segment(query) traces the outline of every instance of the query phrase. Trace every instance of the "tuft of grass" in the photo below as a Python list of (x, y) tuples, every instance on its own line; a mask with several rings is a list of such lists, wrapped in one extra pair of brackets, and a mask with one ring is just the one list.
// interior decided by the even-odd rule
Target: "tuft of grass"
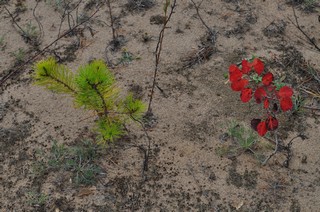
[(25, 59), (26, 57), (26, 52), (23, 48), (19, 48), (19, 49), (11, 53), (11, 57), (12, 55), (15, 59), (16, 60), (15, 63), (18, 64), (22, 63)]
[(303, 108), (303, 107), (305, 104), (305, 99), (300, 95), (296, 95), (298, 96), (294, 96), (292, 99), (293, 101), (293, 105), (292, 114), (297, 114), (301, 112), (302, 112)]
[(33, 163), (31, 173), (37, 177), (41, 177), (45, 173), (52, 171), (57, 171), (62, 170), (67, 171), (72, 173), (72, 182), (78, 185), (91, 185), (95, 183), (98, 175), (101, 173), (101, 169), (95, 162), (99, 155), (99, 149), (97, 145), (90, 141), (84, 141), (76, 146), (66, 146), (63, 144), (59, 144), (54, 140), (51, 149), (48, 155), (40, 152), (36, 152), (37, 156), (41, 159)]
[(26, 26), (24, 30), (24, 35), (22, 35), (32, 40), (37, 40), (37, 39), (39, 35), (39, 30), (38, 32), (37, 27), (32, 24), (30, 20), (26, 25)]
[(227, 135), (232, 141), (233, 142), (230, 144), (225, 144), (215, 149), (216, 154), (222, 157), (222, 156), (226, 156), (230, 158), (235, 157), (239, 155), (244, 152), (249, 152), (257, 156), (255, 151), (253, 150), (257, 141), (258, 141), (258, 137), (255, 131), (254, 131), (250, 128), (248, 128), (234, 121), (233, 121), (229, 123)]
[(239, 145), (241, 149), (246, 150), (250, 149), (255, 143), (258, 139), (257, 135), (256, 134), (252, 129), (244, 127), (243, 125), (238, 124), (235, 122), (231, 122), (228, 132), (229, 136), (236, 141)]
[(4, 51), (6, 46), (5, 37), (3, 34), (1, 37), (0, 35), (0, 50), (3, 51)]
[(32, 191), (25, 193), (27, 199), (27, 203), (32, 206), (43, 206), (46, 202), (48, 200), (48, 196), (45, 194)]
[(121, 64), (126, 65), (130, 64), (133, 60), (137, 60), (141, 58), (137, 57), (136, 57), (126, 49), (123, 49), (122, 51), (122, 55), (117, 64), (117, 65)]

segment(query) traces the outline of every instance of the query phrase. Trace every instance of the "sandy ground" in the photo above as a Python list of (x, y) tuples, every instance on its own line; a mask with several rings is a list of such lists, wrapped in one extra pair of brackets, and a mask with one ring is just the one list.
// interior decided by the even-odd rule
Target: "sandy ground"
[[(0, 1), (0, 78), (17, 69), (20, 71), (1, 84), (0, 107), (0, 211), (320, 211), (319, 110), (320, 106), (319, 79), (307, 71), (309, 67), (313, 67), (314, 73), (320, 76), (319, 52), (294, 25), (293, 7), (303, 31), (319, 46), (320, 42), (319, 1), (261, 0), (203, 0), (199, 9), (202, 19), (214, 32), (214, 42), (209, 42), (207, 29), (201, 22), (191, 1), (179, 0), (165, 32), (157, 82), (160, 89), (156, 89), (152, 106), (153, 116), (147, 129), (152, 142), (147, 171), (143, 171), (144, 154), (140, 149), (148, 147), (144, 132), (138, 125), (128, 126), (128, 135), (105, 150), (94, 145), (94, 135), (91, 130), (94, 125), (95, 116), (90, 112), (74, 108), (72, 99), (32, 85), (32, 62), (24, 66), (22, 64), (74, 25), (95, 12), (104, 1), (51, 1), (18, 0), (14, 1)], [(117, 36), (122, 41), (119, 49), (113, 49), (108, 7), (104, 4), (90, 20), (51, 46), (33, 61), (52, 56), (75, 71), (80, 66), (96, 58), (105, 60), (118, 80), (118, 85), (126, 92), (131, 90), (144, 101), (148, 102), (155, 63), (154, 54), (160, 30), (163, 11), (163, 2), (159, 0), (111, 1)], [(290, 151), (280, 150), (264, 167), (251, 153), (241, 151), (231, 156), (221, 150), (238, 145), (226, 135), (231, 120), (250, 128), (250, 120), (261, 113), (255, 104), (242, 104), (237, 93), (232, 92), (225, 76), (231, 63), (236, 63), (254, 54), (264, 60), (267, 68), (279, 77), (305, 99), (305, 107), (295, 113), (286, 113), (280, 120), (279, 136), (284, 146), (297, 135), (304, 135), (293, 141)], [(92, 182), (75, 183), (77, 174), (82, 176), (83, 169), (66, 168), (63, 163), (77, 157), (66, 151), (63, 159), (59, 158), (53, 142), (70, 149), (83, 145), (83, 141), (89, 141), (89, 146), (93, 146), (96, 156), (81, 167), (92, 163), (98, 169)], [(265, 138), (259, 138), (255, 148), (265, 156), (271, 154), (273, 148)], [(29, 41), (20, 29), (33, 38)], [(8, 11), (13, 15), (16, 25), (12, 20)], [(60, 161), (54, 167), (51, 161)], [(123, 55), (128, 52), (130, 59)]]

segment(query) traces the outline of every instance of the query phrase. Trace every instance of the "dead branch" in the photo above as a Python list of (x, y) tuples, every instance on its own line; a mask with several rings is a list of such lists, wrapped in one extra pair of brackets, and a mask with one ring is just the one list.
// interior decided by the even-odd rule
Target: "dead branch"
[(174, 0), (172, 6), (171, 4), (171, 9), (168, 16), (167, 15), (167, 10), (165, 10), (165, 17), (166, 19), (161, 30), (159, 34), (158, 40), (155, 53), (155, 66), (153, 80), (152, 85), (149, 102), (147, 113), (151, 113), (151, 106), (153, 98), (154, 92), (154, 90), (156, 86), (156, 80), (159, 68), (160, 56), (161, 56), (162, 46), (164, 35), (165, 30), (167, 27), (167, 25), (171, 18), (173, 13), (176, 6), (176, 0)]
[(191, 0), (191, 1), (193, 4), (196, 10), (197, 15), (199, 18), (202, 24), (204, 25), (208, 32), (209, 33), (211, 42), (214, 44), (216, 40), (216, 37), (217, 33), (208, 26), (205, 22), (200, 14), (200, 13), (199, 9), (203, 1), (203, 0), (200, 1), (200, 3), (198, 3), (198, 5), (193, 1), (195, 0)]
[(320, 52), (320, 47), (316, 44), (315, 39), (310, 38), (310, 36), (304, 31), (302, 29), (299, 24), (297, 15), (296, 14), (294, 7), (292, 7), (293, 11), (294, 19), (295, 17), (295, 22), (294, 22), (289, 18), (288, 18), (293, 25), (305, 36), (310, 44)]
[(49, 48), (54, 44), (64, 37), (77, 28), (87, 22), (91, 20), (96, 14), (100, 9), (102, 6), (102, 4), (100, 4), (94, 13), (85, 20), (76, 25), (72, 28), (64, 33), (49, 44), (40, 51), (38, 52), (37, 53), (22, 64), (17, 67), (14, 68), (16, 69), (12, 71), (5, 75), (0, 81), (0, 86), (1, 86), (12, 76), (19, 73), (20, 74), (23, 67), (31, 62), (35, 59), (40, 55), (41, 55)]
[(274, 150), (262, 163), (263, 166), (267, 164), (267, 163), (271, 158), (272, 157), (278, 152), (279, 142), (277, 137), (277, 133), (276, 132), (274, 133), (275, 141), (274, 139), (275, 144), (275, 148)]
[(117, 38), (116, 30), (114, 24), (114, 17), (113, 17), (111, 5), (110, 0), (105, 0), (106, 3), (108, 8), (110, 19), (111, 27), (112, 31), (113, 41), (115, 42)]
[(21, 32), (22, 36), (28, 40), (28, 41), (32, 41), (32, 40), (28, 35), (20, 26), (15, 20), (15, 18), (11, 12), (9, 11), (5, 5), (3, 5), (5, 10), (6, 10), (10, 17), (11, 17), (12, 21), (14, 24), (15, 25), (16, 25)]

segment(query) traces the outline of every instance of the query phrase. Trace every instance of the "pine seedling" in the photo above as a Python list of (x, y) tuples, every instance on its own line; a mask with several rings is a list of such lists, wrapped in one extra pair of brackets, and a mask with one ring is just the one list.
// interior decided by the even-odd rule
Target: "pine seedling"
[(133, 94), (129, 94), (121, 99), (120, 94), (120, 90), (116, 85), (116, 80), (104, 62), (100, 60), (95, 60), (88, 64), (79, 68), (76, 74), (73, 74), (73, 72), (65, 66), (57, 63), (52, 57), (48, 59), (37, 62), (34, 66), (35, 74), (34, 72), (35, 85), (42, 86), (52, 91), (71, 95), (74, 99), (75, 106), (88, 110), (92, 110), (96, 112), (98, 119), (96, 123), (95, 131), (98, 133), (97, 140), (99, 144), (105, 145), (109, 142), (113, 142), (115, 141), (125, 134), (125, 124), (131, 120), (139, 122), (143, 115), (146, 109), (145, 104), (141, 101), (133, 98)]

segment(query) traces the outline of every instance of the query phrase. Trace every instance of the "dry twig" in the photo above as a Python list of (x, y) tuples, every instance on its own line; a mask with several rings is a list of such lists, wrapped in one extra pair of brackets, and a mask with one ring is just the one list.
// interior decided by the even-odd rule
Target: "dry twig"
[(155, 67), (152, 85), (149, 102), (148, 109), (148, 111), (147, 112), (151, 114), (151, 106), (153, 98), (154, 92), (154, 90), (156, 86), (156, 80), (159, 69), (160, 58), (162, 49), (162, 45), (164, 36), (165, 29), (167, 28), (167, 25), (171, 18), (173, 13), (176, 6), (176, 1), (178, 0), (174, 0), (171, 6), (171, 9), (168, 16), (167, 17), (167, 12), (165, 9), (165, 17), (166, 19), (163, 25), (162, 29), (159, 34), (158, 40), (156, 48), (155, 57)]
[(41, 55), (49, 48), (54, 44), (74, 30), (85, 23), (92, 19), (100, 9), (102, 6), (102, 4), (100, 4), (94, 13), (85, 20), (79, 23), (61, 35), (45, 47), (40, 51), (38, 52), (22, 64), (17, 67), (14, 68), (16, 69), (12, 71), (5, 75), (0, 81), (0, 86), (1, 86), (11, 77), (16, 74), (21, 73), (22, 68), (34, 60), (40, 55)]
[(307, 38), (309, 43), (312, 45), (320, 52), (320, 48), (316, 43), (314, 38), (310, 38), (310, 36), (304, 31), (302, 29), (299, 24), (298, 20), (294, 7), (292, 7), (293, 11), (294, 19), (295, 17), (295, 22), (294, 22), (289, 18), (288, 18), (293, 25)]

